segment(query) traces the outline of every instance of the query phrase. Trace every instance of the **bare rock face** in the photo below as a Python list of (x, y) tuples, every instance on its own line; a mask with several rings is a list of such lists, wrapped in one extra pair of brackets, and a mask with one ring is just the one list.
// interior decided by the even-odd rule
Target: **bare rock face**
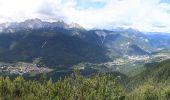
[(30, 19), (26, 20), (23, 22), (18, 23), (14, 22), (10, 23), (4, 23), (0, 24), (0, 33), (12, 33), (23, 30), (32, 30), (46, 28), (52, 28), (50, 29), (55, 28), (68, 29), (72, 28), (79, 29), (84, 29), (83, 27), (76, 23), (74, 23), (68, 24), (63, 21), (50, 22), (39, 20), (41, 19), (35, 18), (37, 19)]

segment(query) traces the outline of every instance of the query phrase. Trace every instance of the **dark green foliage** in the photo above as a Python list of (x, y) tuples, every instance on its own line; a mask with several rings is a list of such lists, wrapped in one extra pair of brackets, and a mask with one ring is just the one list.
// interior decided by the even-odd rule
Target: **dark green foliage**
[[(94, 75), (89, 78), (81, 76), (81, 74), (79, 70), (74, 70), (74, 74), (72, 74), (68, 77), (61, 79), (56, 82), (54, 82), (50, 79), (47, 81), (46, 75), (44, 74), (40, 77), (40, 81), (31, 80), (27, 81), (22, 78), (23, 77), (18, 77), (13, 80), (12, 80), (7, 77), (0, 77), (0, 99), (3, 100), (170, 100), (170, 94), (169, 73), (169, 61), (165, 61), (154, 67), (151, 67), (152, 71), (148, 70), (148, 72), (143, 72), (140, 77), (136, 76), (140, 79), (134, 78), (136, 81), (132, 80), (128, 83), (132, 85), (127, 85), (127, 83), (126, 76), (124, 76), (119, 73), (109, 73), (103, 74), (100, 73), (96, 75)], [(123, 88), (119, 83), (124, 82), (125, 87)], [(158, 81), (157, 77), (161, 78), (163, 78)], [(123, 78), (121, 82), (119, 78)], [(130, 88), (129, 90), (126, 88)], [(142, 77), (144, 78), (139, 78)]]
[(147, 67), (149, 68), (145, 71), (134, 77), (132, 77), (129, 83), (129, 87), (135, 88), (134, 87), (142, 85), (147, 82), (151, 84), (165, 83), (166, 81), (169, 82), (170, 82), (170, 60), (167, 60), (162, 62), (154, 65), (156, 65), (157, 66)]
[(127, 98), (130, 100), (170, 100), (170, 60), (167, 60), (162, 62), (154, 65), (156, 65), (157, 66), (148, 67), (148, 69), (137, 76), (133, 77), (130, 81), (126, 87), (127, 87), (128, 94)]
[(33, 81), (27, 81), (22, 78), (23, 77), (18, 77), (14, 80), (10, 80), (8, 77), (4, 78), (5, 77), (0, 77), (0, 99), (3, 100), (124, 100), (125, 96), (123, 90), (119, 84), (112, 77), (108, 75), (98, 75), (94, 76), (91, 78), (86, 78), (80, 75), (80, 73), (77, 69), (73, 75), (67, 78), (59, 80), (58, 82), (54, 83), (50, 80), (47, 81), (43, 80), (43, 82)]
[(134, 90), (133, 91), (133, 92), (128, 93), (127, 99), (130, 100), (170, 100), (170, 95), (169, 97), (170, 91), (170, 85), (160, 84), (156, 86), (152, 85), (147, 83), (147, 84), (142, 85)]

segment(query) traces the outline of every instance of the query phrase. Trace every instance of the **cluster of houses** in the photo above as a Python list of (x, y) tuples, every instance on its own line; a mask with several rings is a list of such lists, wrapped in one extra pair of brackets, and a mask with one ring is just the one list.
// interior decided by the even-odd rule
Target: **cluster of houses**
[(21, 75), (25, 73), (29, 73), (33, 72), (38, 73), (44, 73), (52, 71), (52, 69), (45, 67), (37, 67), (37, 65), (36, 64), (28, 63), (19, 63), (17, 64), (1, 64), (0, 67), (0, 72), (14, 74), (20, 74)]

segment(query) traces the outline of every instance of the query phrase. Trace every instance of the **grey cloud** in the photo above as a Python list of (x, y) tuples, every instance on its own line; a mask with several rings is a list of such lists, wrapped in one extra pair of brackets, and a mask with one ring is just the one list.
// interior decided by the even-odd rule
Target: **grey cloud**
[(46, 15), (55, 15), (55, 14), (54, 11), (55, 13), (55, 8), (51, 5), (52, 4), (46, 1), (43, 1), (40, 5), (37, 10), (37, 14), (38, 13)]
[(61, 7), (59, 7), (56, 5), (50, 3), (44, 0), (40, 5), (37, 10), (36, 13), (38, 13), (41, 17), (41, 19), (46, 20), (53, 20), (55, 21), (58, 20), (56, 21), (61, 20), (67, 21), (68, 18), (66, 17), (62, 11)]
[(161, 28), (167, 28), (168, 26), (161, 24), (152, 24), (152, 27)]

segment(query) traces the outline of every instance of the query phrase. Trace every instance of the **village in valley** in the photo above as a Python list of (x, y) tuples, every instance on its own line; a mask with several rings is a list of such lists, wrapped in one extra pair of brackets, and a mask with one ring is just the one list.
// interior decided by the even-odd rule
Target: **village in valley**
[[(156, 62), (160, 62), (162, 61), (170, 58), (170, 54), (167, 54), (161, 53), (159, 54), (154, 55), (150, 55), (132, 56), (125, 56), (121, 58), (117, 58), (111, 61), (103, 63), (81, 63), (76, 65), (79, 69), (84, 70), (86, 68), (91, 68), (105, 72), (106, 71), (117, 71), (121, 72), (125, 74), (129, 74), (130, 71), (132, 73), (133, 71), (136, 72), (136, 70), (140, 71), (144, 70), (144, 66), (146, 63), (150, 63), (154, 61)], [(12, 64), (0, 63), (0, 73), (18, 74), (19, 75), (33, 73), (47, 73), (52, 71), (54, 70), (50, 68), (45, 66), (39, 66), (37, 63), (41, 62), (39, 58), (34, 61), (35, 62), (29, 63), (23, 62), (19, 62)]]
[(150, 63), (156, 62), (160, 62), (166, 60), (170, 58), (170, 54), (166, 53), (167, 54), (163, 53), (158, 53), (160, 54), (150, 55), (145, 55), (131, 56), (125, 55), (124, 57), (115, 59), (111, 61), (103, 63), (82, 63), (77, 65), (79, 69), (92, 68), (98, 70), (102, 71), (100, 72), (104, 72), (117, 71), (123, 73), (127, 75), (136, 75), (136, 74), (141, 72), (146, 69), (145, 64)]
[(21, 75), (27, 73), (33, 73), (31, 72), (38, 73), (46, 73), (51, 71), (53, 70), (47, 67), (38, 67), (37, 64), (32, 63), (28, 63), (20, 62), (16, 64), (2, 64), (4, 63), (0, 64), (0, 73), (6, 73), (13, 74), (17, 74)]

